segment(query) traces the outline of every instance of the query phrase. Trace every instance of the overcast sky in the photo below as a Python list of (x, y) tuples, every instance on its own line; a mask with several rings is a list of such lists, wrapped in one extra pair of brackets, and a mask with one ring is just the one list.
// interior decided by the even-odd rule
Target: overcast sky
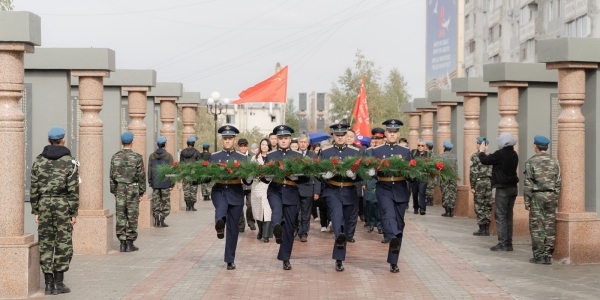
[(82, 47), (110, 48), (116, 51), (117, 69), (153, 69), (157, 71), (158, 81), (169, 82), (183, 82), (185, 91), (199, 91), (204, 99), (213, 91), (220, 91), (223, 97), (236, 98), (241, 91), (271, 76), (277, 62), (289, 66), (288, 96), (297, 99), (300, 92), (327, 92), (345, 68), (352, 67), (357, 49), (361, 49), (368, 59), (376, 62), (385, 77), (391, 68), (397, 67), (408, 82), (409, 90), (413, 97), (423, 97), (425, 93), (425, 0), (374, 0), (368, 1), (346, 0), (195, 0), (166, 1), (148, 0), (52, 0), (13, 0), (15, 10), (31, 11), (42, 18), (42, 47)]

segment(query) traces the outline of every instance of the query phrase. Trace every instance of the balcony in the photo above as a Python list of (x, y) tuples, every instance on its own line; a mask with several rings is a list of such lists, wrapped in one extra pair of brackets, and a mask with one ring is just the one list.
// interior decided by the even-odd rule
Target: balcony
[(464, 7), (465, 15), (466, 15), (474, 10), (474, 2), (477, 0), (473, 0), (469, 1), (469, 2), (465, 4), (465, 9)]
[(465, 41), (469, 41), (473, 39), (473, 29), (471, 26), (470, 28), (466, 28), (464, 32), (464, 39)]
[(520, 43), (522, 43), (527, 40), (534, 38), (535, 34), (535, 21), (531, 21), (519, 27), (519, 39)]
[(503, 6), (500, 6), (492, 12), (488, 12), (488, 20), (487, 25), (488, 27), (492, 27), (494, 25), (499, 23), (500, 22), (503, 10)]
[(487, 51), (488, 57), (491, 57), (499, 53), (500, 45), (500, 39), (497, 40), (488, 44)]
[(474, 53), (471, 53), (469, 54), (465, 52), (464, 61), (464, 65), (465, 69), (473, 65), (474, 63)]

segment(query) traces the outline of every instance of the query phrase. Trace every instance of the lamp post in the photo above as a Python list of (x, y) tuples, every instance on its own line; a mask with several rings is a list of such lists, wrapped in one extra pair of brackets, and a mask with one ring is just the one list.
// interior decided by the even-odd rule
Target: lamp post
[(224, 98), (221, 102), (221, 96), (219, 92), (215, 91), (211, 93), (211, 97), (207, 99), (207, 113), (214, 116), (214, 146), (215, 152), (217, 149), (217, 116), (227, 112), (227, 106), (230, 102), (229, 98)]

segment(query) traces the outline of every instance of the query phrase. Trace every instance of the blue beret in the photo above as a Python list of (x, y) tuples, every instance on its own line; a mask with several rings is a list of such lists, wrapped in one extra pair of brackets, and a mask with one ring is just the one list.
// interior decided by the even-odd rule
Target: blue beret
[(163, 136), (160, 136), (157, 140), (157, 142), (156, 140), (157, 144), (165, 144), (167, 142), (167, 138)]
[(64, 138), (66, 131), (61, 127), (55, 126), (51, 128), (48, 133), (48, 138), (52, 140), (58, 140)]
[(429, 146), (434, 146), (434, 143), (430, 141), (426, 141), (426, 145)]
[(334, 135), (345, 135), (347, 132), (350, 126), (351, 125), (345, 124), (341, 124), (341, 123), (339, 124), (334, 124), (329, 127), (332, 131)]
[(134, 134), (128, 131), (126, 132), (125, 132), (121, 135), (121, 139), (122, 143), (126, 144), (130, 144), (132, 142), (134, 138)]
[[(477, 142), (478, 144), (482, 144), (484, 137), (477, 137)], [(486, 139), (486, 145), (489, 145), (489, 140)]]
[(210, 144), (208, 143), (204, 143), (203, 146), (203, 148), (209, 148), (210, 146)]
[(536, 145), (543, 146), (547, 146), (551, 141), (547, 137), (539, 135), (535, 135), (537, 136), (534, 136), (534, 144)]
[(446, 140), (444, 140), (443, 143), (444, 148), (451, 149), (453, 148), (453, 144), (450, 142)]
[(187, 138), (187, 142), (192, 143), (194, 143), (196, 141), (196, 137), (192, 136)]

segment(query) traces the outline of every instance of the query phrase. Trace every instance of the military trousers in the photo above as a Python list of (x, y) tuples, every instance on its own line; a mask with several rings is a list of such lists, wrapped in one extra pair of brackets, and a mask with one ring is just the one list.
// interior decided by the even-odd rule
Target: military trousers
[(200, 185), (201, 189), (201, 192), (202, 196), (211, 196), (212, 188), (212, 183), (204, 183)]
[(139, 187), (137, 183), (132, 184), (117, 184), (116, 203), (116, 234), (119, 240), (123, 241), (128, 240), (136, 241), (138, 235), (137, 231), (139, 211)]
[(40, 257), (40, 265), (43, 273), (53, 273), (54, 271), (65, 272), (69, 270), (69, 266), (73, 255), (72, 236), (73, 227), (70, 222), (71, 218), (69, 214), (69, 205), (65, 196), (42, 196), (39, 201), (38, 233)]
[(192, 182), (187, 182), (183, 181), (183, 187), (184, 199), (186, 203), (190, 202), (191, 204), (196, 203), (197, 199), (197, 195), (198, 185)]
[(166, 218), (170, 213), (170, 188), (162, 189), (157, 188), (153, 189), (152, 198), (152, 205), (153, 215), (155, 218), (160, 217)]
[(477, 219), (478, 225), (490, 224), (491, 220), (492, 198), (491, 178), (482, 178), (477, 180), (475, 186), (471, 188), (475, 190), (474, 197), (474, 208)]
[[(350, 238), (350, 231), (352, 227), (352, 219), (358, 216), (358, 203), (344, 205), (343, 201), (337, 197), (327, 197), (327, 201), (330, 211), (333, 232), (336, 239), (343, 232), (346, 236), (343, 249), (338, 249), (334, 241), (332, 259), (344, 261), (345, 260), (347, 239)], [(354, 223), (354, 228), (356, 225), (356, 220)]]
[(277, 185), (271, 183), (267, 191), (267, 196), (269, 204), (272, 210), (271, 221), (273, 229), (277, 223), (282, 226), (282, 243), (279, 248), (277, 259), (282, 261), (286, 261), (290, 260), (294, 241), (295, 220), (298, 211), (299, 205), (288, 205), (283, 203), (281, 188), (277, 188)]
[(457, 192), (457, 184), (456, 180), (449, 180), (441, 183), (442, 202), (442, 206), (445, 207), (450, 208), (454, 208), (456, 202)]
[(425, 194), (426, 202), (431, 203), (433, 202), (435, 187), (435, 185), (433, 181), (427, 183), (426, 192)]
[(536, 258), (541, 258), (545, 256), (552, 256), (554, 250), (556, 230), (556, 219), (555, 215), (558, 203), (558, 196), (553, 192), (533, 192), (529, 213), (529, 224), (532, 241), (532, 246), (533, 256)]
[(314, 200), (312, 196), (310, 197), (304, 197), (300, 196), (300, 203), (298, 213), (297, 223), (296, 227), (298, 228), (298, 237), (307, 237), (310, 229), (310, 218)]
[[(404, 217), (408, 202), (396, 202), (385, 195), (378, 195), (378, 198), (381, 209), (382, 224), (385, 236), (390, 239), (396, 236), (399, 240), (401, 248), (402, 243), (403, 233), (405, 225)], [(392, 253), (392, 249), (388, 248), (387, 262), (391, 264), (398, 264), (399, 254)]]

